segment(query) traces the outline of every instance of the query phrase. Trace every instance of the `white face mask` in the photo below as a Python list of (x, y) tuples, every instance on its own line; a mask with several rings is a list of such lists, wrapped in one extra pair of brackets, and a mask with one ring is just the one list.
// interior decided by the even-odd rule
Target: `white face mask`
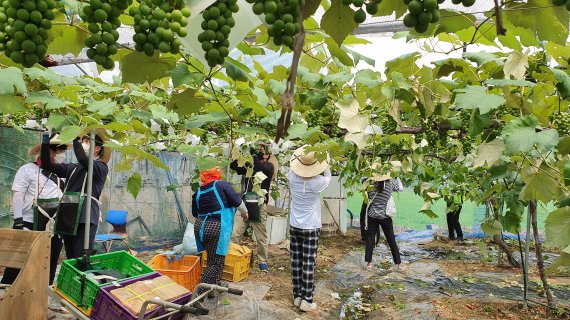
[(54, 160), (57, 163), (63, 163), (65, 159), (65, 153), (60, 153), (55, 155)]
[(82, 146), (84, 150), (87, 155), (89, 154), (90, 147), (90, 143), (82, 143)]

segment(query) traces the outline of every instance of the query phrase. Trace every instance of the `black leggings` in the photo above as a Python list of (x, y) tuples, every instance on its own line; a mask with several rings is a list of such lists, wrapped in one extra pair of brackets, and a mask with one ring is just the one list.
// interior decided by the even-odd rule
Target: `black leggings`
[(369, 216), (368, 219), (368, 227), (366, 240), (365, 257), (365, 261), (369, 263), (372, 261), (372, 257), (375, 244), (375, 236), (379, 231), (379, 227), (381, 227), (390, 248), (392, 255), (394, 263), (398, 265), (401, 263), (401, 260), (398, 246), (395, 238), (393, 226), (393, 222), (391, 218), (387, 218), (381, 219), (373, 218)]
[(461, 209), (461, 205), (458, 209), (452, 212), (447, 213), (446, 218), (447, 218), (447, 222), (449, 235), (449, 239), (453, 240), (457, 238), (461, 239), (463, 238), (463, 234), (459, 220)]

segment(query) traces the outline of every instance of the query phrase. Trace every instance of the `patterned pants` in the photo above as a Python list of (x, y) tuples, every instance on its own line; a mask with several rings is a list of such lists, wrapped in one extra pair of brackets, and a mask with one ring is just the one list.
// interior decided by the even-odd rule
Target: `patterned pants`
[(313, 303), (314, 280), (318, 243), (320, 235), (320, 229), (301, 229), (290, 226), (290, 253), (292, 269), (292, 278), (294, 299), (299, 297), (310, 303)]
[[(207, 254), (207, 265), (202, 274), (201, 281), (203, 283), (214, 284), (219, 285), (224, 266), (225, 260), (225, 256), (217, 255), (216, 253), (221, 227), (221, 223), (210, 218), (206, 220), (204, 228), (203, 241)], [(194, 230), (196, 238), (199, 239), (200, 229), (201, 228), (203, 219), (198, 218), (195, 223), (195, 230)]]

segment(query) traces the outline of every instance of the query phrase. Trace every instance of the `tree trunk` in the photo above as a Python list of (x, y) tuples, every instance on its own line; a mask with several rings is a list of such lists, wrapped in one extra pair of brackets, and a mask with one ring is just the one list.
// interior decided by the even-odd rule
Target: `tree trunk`
[(535, 241), (535, 247), (537, 259), (537, 264), (540, 276), (543, 286), (547, 300), (548, 306), (550, 309), (549, 311), (555, 308), (552, 294), (546, 277), (544, 267), (544, 263), (541, 246), (541, 243), (539, 239), (539, 233), (537, 225), (537, 211), (536, 213), (537, 206), (536, 201), (532, 200), (529, 204), (529, 209), (530, 209), (534, 239)]
[(504, 241), (499, 235), (494, 235), (493, 237), (493, 241), (501, 250), (501, 251), (505, 253), (507, 257), (507, 259), (510, 265), (516, 268), (520, 268), (521, 264), (515, 259), (513, 254), (511, 250)]

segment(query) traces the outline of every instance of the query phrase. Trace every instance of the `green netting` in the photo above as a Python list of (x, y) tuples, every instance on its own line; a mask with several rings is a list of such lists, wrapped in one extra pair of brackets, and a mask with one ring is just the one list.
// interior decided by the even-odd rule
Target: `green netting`
[(0, 227), (4, 227), (9, 224), (9, 219), (11, 216), (11, 189), (13, 180), (18, 168), (24, 164), (33, 160), (28, 153), (30, 148), (40, 142), (40, 135), (38, 132), (28, 131), (21, 132), (11, 128), (2, 127), (0, 130), (0, 216)]

